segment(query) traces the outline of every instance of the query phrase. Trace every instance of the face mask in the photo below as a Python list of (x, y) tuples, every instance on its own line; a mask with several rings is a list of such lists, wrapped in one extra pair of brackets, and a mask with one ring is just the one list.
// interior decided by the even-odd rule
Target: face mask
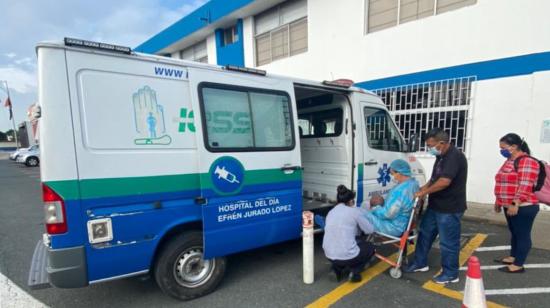
[(507, 149), (501, 149), (500, 152), (501, 155), (506, 158), (510, 158), (511, 156), (511, 154), (509, 150)]
[(441, 151), (437, 150), (436, 147), (429, 147), (428, 149), (428, 153), (430, 153), (432, 155), (437, 156), (441, 155)]

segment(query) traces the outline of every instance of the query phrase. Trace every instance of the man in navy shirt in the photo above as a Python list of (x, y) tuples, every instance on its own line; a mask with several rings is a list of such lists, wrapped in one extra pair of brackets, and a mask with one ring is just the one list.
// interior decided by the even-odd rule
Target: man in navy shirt
[(435, 127), (426, 135), (426, 143), (429, 153), (436, 156), (431, 178), (419, 191), (416, 196), (421, 198), (429, 194), (429, 201), (428, 208), (423, 217), (416, 246), (414, 260), (404, 271), (409, 273), (428, 271), (427, 257), (434, 240), (439, 235), (440, 240), (441, 260), (442, 272), (433, 279), (436, 283), (442, 284), (458, 282), (459, 258), (461, 226), (461, 219), (466, 209), (466, 196), (467, 162), (465, 155), (450, 143), (449, 135), (441, 129)]

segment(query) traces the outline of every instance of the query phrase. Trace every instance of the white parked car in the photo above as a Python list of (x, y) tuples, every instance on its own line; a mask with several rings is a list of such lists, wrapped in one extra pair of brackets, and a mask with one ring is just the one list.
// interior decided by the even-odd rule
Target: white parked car
[(30, 167), (34, 167), (39, 166), (40, 158), (40, 152), (38, 146), (36, 148), (22, 153), (17, 156), (16, 161), (19, 163), (23, 163), (27, 166)]
[(29, 151), (38, 150), (38, 145), (33, 145), (33, 146), (26, 148), (20, 148), (10, 154), (9, 158), (11, 159), (9, 160), (17, 160), (17, 157), (20, 155)]

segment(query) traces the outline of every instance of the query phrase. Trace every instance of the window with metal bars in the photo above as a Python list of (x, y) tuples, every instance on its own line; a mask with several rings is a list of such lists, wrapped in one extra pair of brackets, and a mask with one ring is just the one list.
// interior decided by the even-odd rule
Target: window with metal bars
[(450, 135), (452, 143), (464, 152), (467, 147), (467, 140), (468, 121), (471, 117), (470, 112), (472, 101), (472, 84), (476, 77), (459, 78), (378, 89), (373, 91), (383, 100), (394, 119), (398, 128), (407, 142), (414, 132), (421, 137), (420, 150), (425, 152), (425, 135), (432, 128), (439, 127), (447, 131)]

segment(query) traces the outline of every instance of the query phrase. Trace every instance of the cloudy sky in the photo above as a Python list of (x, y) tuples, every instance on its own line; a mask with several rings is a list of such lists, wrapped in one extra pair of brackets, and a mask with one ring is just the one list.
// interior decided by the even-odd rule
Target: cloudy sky
[[(35, 46), (37, 42), (48, 40), (61, 40), (65, 37), (72, 37), (117, 44), (126, 46), (135, 47), (203, 4), (208, 0), (77, 0), (0, 0), (0, 64), (0, 80), (8, 80), (16, 123), (22, 122), (26, 117), (26, 108), (37, 100), (36, 61)], [(6, 131), (12, 127), (8, 111), (4, 106), (6, 95), (5, 90), (0, 90), (0, 131)]]

